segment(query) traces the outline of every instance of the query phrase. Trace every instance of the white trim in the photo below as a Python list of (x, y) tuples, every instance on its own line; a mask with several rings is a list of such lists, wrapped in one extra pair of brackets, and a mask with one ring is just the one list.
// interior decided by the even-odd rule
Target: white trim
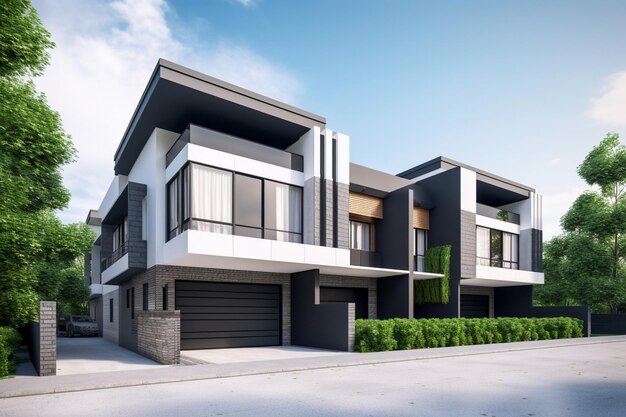
[(415, 183), (428, 178), (439, 174), (446, 171), (446, 170), (442, 168), (438, 168), (434, 170), (420, 176), (419, 176), (412, 179), (410, 180)]
[(476, 225), (502, 231), (520, 235), (520, 227), (519, 225), (503, 221), (480, 215), (476, 215)]
[[(508, 283), (509, 285), (538, 284), (544, 284), (544, 274), (539, 272), (528, 271), (512, 269), (492, 267), (481, 265), (476, 265), (476, 280), (486, 280), (491, 282), (504, 283)], [(481, 285), (480, 282), (476, 283), (474, 279), (461, 279), (462, 285)]]
[(125, 254), (122, 258), (119, 259), (110, 266), (106, 270), (102, 272), (101, 277), (102, 284), (106, 284), (110, 281), (129, 269), (129, 255)]
[(460, 206), (461, 210), (471, 213), (476, 213), (476, 173), (465, 168), (461, 167), (460, 170)]

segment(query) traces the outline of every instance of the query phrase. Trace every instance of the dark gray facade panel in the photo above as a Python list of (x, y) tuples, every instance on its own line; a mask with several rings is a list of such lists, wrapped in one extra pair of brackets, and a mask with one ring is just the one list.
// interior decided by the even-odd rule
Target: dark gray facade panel
[(378, 319), (405, 318), (413, 318), (413, 279), (408, 275), (397, 276), (381, 278), (377, 279), (377, 311)]
[(444, 245), (451, 245), (450, 284), (450, 300), (448, 304), (416, 304), (414, 314), (416, 318), (427, 317), (440, 317), (453, 318), (459, 316), (459, 291), (461, 271), (461, 219), (460, 200), (461, 196), (460, 183), (460, 168), (454, 168), (423, 180), (418, 183), (431, 197), (433, 206), (429, 216), (430, 228), (428, 236), (428, 247), (434, 247)]
[(413, 190), (405, 188), (390, 193), (383, 201), (383, 219), (378, 220), (376, 227), (376, 250), (378, 257), (379, 267), (395, 269), (408, 270), (412, 267), (413, 247), (414, 243), (413, 238), (412, 215), (413, 207)]
[(543, 272), (543, 245), (542, 230), (535, 229), (531, 229), (531, 270), (535, 272)]
[(142, 202), (147, 193), (147, 185), (133, 182), (128, 182), (128, 210), (127, 214), (128, 218), (128, 242), (129, 268), (146, 268), (147, 264), (147, 242), (142, 239), (142, 229), (143, 223)]
[(461, 267), (461, 278), (476, 278), (476, 214), (461, 210)]
[(330, 247), (334, 247), (335, 225), (334, 208), (335, 204), (334, 197), (334, 185), (332, 180), (324, 179), (325, 210), (323, 211), (324, 217), (325, 237), (324, 246)]
[(320, 286), (320, 303), (355, 303), (355, 319), (368, 319), (368, 288), (346, 287), (330, 287)]
[(353, 338), (354, 304), (342, 303), (320, 304), (320, 276), (318, 269), (291, 274), (291, 338), (292, 344), (338, 350), (349, 351), (353, 349), (351, 345)]

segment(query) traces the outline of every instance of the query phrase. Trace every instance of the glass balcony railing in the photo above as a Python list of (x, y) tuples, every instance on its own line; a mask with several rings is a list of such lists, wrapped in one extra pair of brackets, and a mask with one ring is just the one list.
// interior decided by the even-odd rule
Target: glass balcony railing
[(477, 214), (502, 221), (519, 225), (520, 223), (520, 216), (519, 214), (478, 203), (477, 204)]

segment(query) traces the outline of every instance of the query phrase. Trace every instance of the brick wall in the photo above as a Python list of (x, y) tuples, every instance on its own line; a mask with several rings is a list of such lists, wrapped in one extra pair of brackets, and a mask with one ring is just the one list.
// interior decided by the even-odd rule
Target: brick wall
[(338, 207), (337, 226), (338, 248), (347, 249), (349, 248), (349, 187), (347, 184), (337, 183), (338, 188), (337, 199), (336, 203)]
[(39, 339), (38, 352), (34, 352), (38, 355), (38, 372), (40, 376), (45, 376), (56, 375), (56, 343), (57, 325), (56, 302), (50, 301), (40, 301), (39, 326)]
[(320, 275), (320, 286), (333, 287), (368, 288), (368, 319), (377, 319), (377, 282), (375, 278), (341, 276), (329, 275)]
[(141, 311), (137, 314), (138, 332), (138, 353), (163, 364), (178, 364), (180, 361), (180, 311), (162, 311), (154, 310), (152, 311)]

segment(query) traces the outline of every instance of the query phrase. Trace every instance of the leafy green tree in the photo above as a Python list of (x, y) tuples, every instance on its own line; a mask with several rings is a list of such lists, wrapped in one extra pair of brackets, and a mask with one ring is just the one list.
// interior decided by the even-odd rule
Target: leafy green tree
[(616, 312), (622, 310), (626, 301), (626, 272), (625, 267), (626, 241), (626, 147), (620, 143), (618, 134), (610, 132), (587, 156), (578, 168), (578, 174), (594, 189), (586, 191), (578, 197), (566, 214), (560, 220), (565, 233), (546, 243), (544, 265), (546, 285), (537, 289), (537, 298), (540, 302), (550, 304), (587, 304), (593, 306), (594, 310)]
[(90, 232), (86, 226), (64, 225), (54, 216), (53, 210), (65, 207), (69, 200), (69, 193), (63, 186), (60, 168), (73, 160), (75, 153), (70, 137), (64, 132), (59, 114), (49, 107), (43, 94), (37, 92), (29, 77), (41, 74), (49, 61), (48, 51), (53, 45), (49, 33), (42, 24), (35, 9), (28, 0), (3, 0), (0, 4), (0, 325), (6, 324), (16, 327), (24, 325), (36, 315), (38, 299), (53, 299), (62, 295), (64, 291), (48, 292), (50, 285), (48, 276), (58, 272), (61, 286), (71, 281), (63, 271), (70, 271), (76, 257), (83, 253)]

